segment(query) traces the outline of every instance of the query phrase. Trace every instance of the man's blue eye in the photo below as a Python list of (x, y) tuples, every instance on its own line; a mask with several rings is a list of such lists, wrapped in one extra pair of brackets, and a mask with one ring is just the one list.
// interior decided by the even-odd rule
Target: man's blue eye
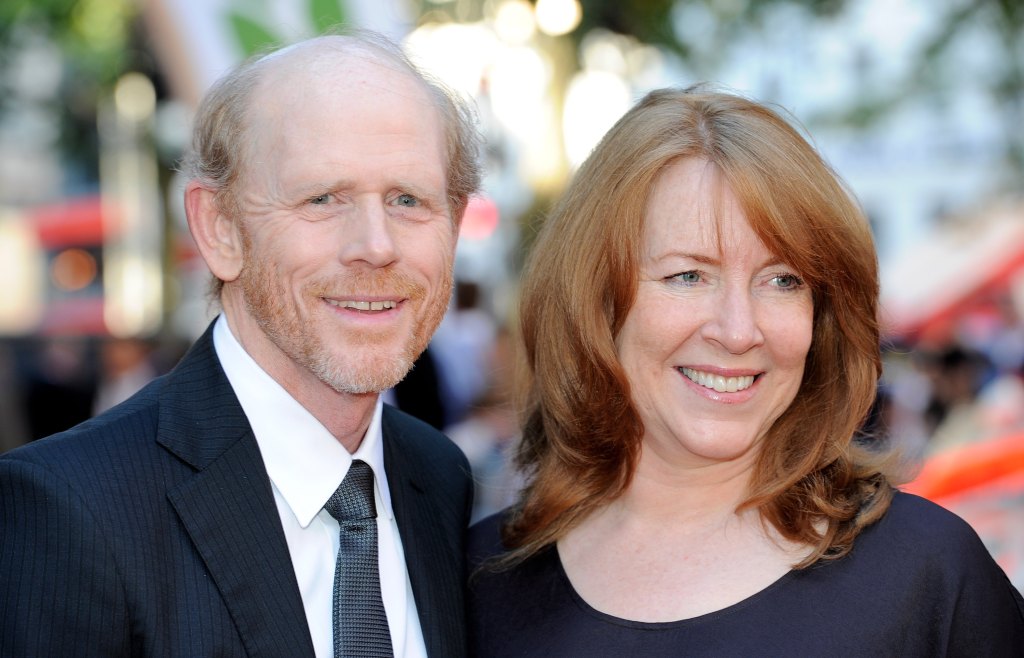
[(396, 202), (399, 205), (409, 207), (414, 207), (418, 205), (418, 199), (412, 195), (408, 194), (402, 194), (397, 197)]
[(309, 203), (316, 205), (324, 205), (330, 202), (330, 194), (322, 194), (311, 198)]

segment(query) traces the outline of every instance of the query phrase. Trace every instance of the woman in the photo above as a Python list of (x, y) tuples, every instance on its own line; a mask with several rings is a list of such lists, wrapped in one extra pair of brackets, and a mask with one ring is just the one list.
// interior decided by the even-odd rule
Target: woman
[(871, 406), (880, 370), (876, 258), (868, 223), (831, 169), (793, 128), (771, 110), (742, 98), (697, 88), (653, 91), (619, 121), (585, 163), (538, 237), (522, 283), (520, 322), (526, 357), (526, 413), (519, 461), (529, 480), (517, 506), (472, 528), (471, 647), (478, 656), (849, 656), (1024, 655), (1024, 603), (971, 529), (950, 512), (894, 489), (889, 456), (856, 433)]

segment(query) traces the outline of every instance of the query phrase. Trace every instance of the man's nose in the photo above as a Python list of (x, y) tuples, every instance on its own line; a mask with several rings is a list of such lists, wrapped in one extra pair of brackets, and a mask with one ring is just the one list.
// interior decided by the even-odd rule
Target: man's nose
[(362, 199), (351, 214), (342, 225), (340, 240), (340, 259), (347, 264), (362, 262), (373, 267), (384, 267), (395, 261), (398, 256), (398, 249), (392, 233), (393, 228), (382, 199)]

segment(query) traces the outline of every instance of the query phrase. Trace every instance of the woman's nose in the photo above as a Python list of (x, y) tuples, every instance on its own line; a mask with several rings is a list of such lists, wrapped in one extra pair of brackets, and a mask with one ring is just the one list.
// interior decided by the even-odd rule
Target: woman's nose
[(759, 325), (756, 302), (749, 290), (742, 289), (738, 286), (728, 286), (713, 301), (709, 319), (703, 326), (703, 334), (706, 339), (719, 344), (731, 354), (742, 354), (763, 343), (764, 337)]

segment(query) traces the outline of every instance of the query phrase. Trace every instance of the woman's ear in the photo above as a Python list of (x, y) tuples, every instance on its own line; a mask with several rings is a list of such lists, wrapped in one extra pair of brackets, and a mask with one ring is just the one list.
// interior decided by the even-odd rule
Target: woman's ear
[(215, 200), (216, 192), (204, 186), (197, 181), (193, 180), (187, 184), (184, 195), (185, 211), (190, 231), (202, 256), (213, 275), (225, 282), (234, 281), (240, 274), (243, 263), (243, 248), (240, 230), (236, 220), (222, 213)]

